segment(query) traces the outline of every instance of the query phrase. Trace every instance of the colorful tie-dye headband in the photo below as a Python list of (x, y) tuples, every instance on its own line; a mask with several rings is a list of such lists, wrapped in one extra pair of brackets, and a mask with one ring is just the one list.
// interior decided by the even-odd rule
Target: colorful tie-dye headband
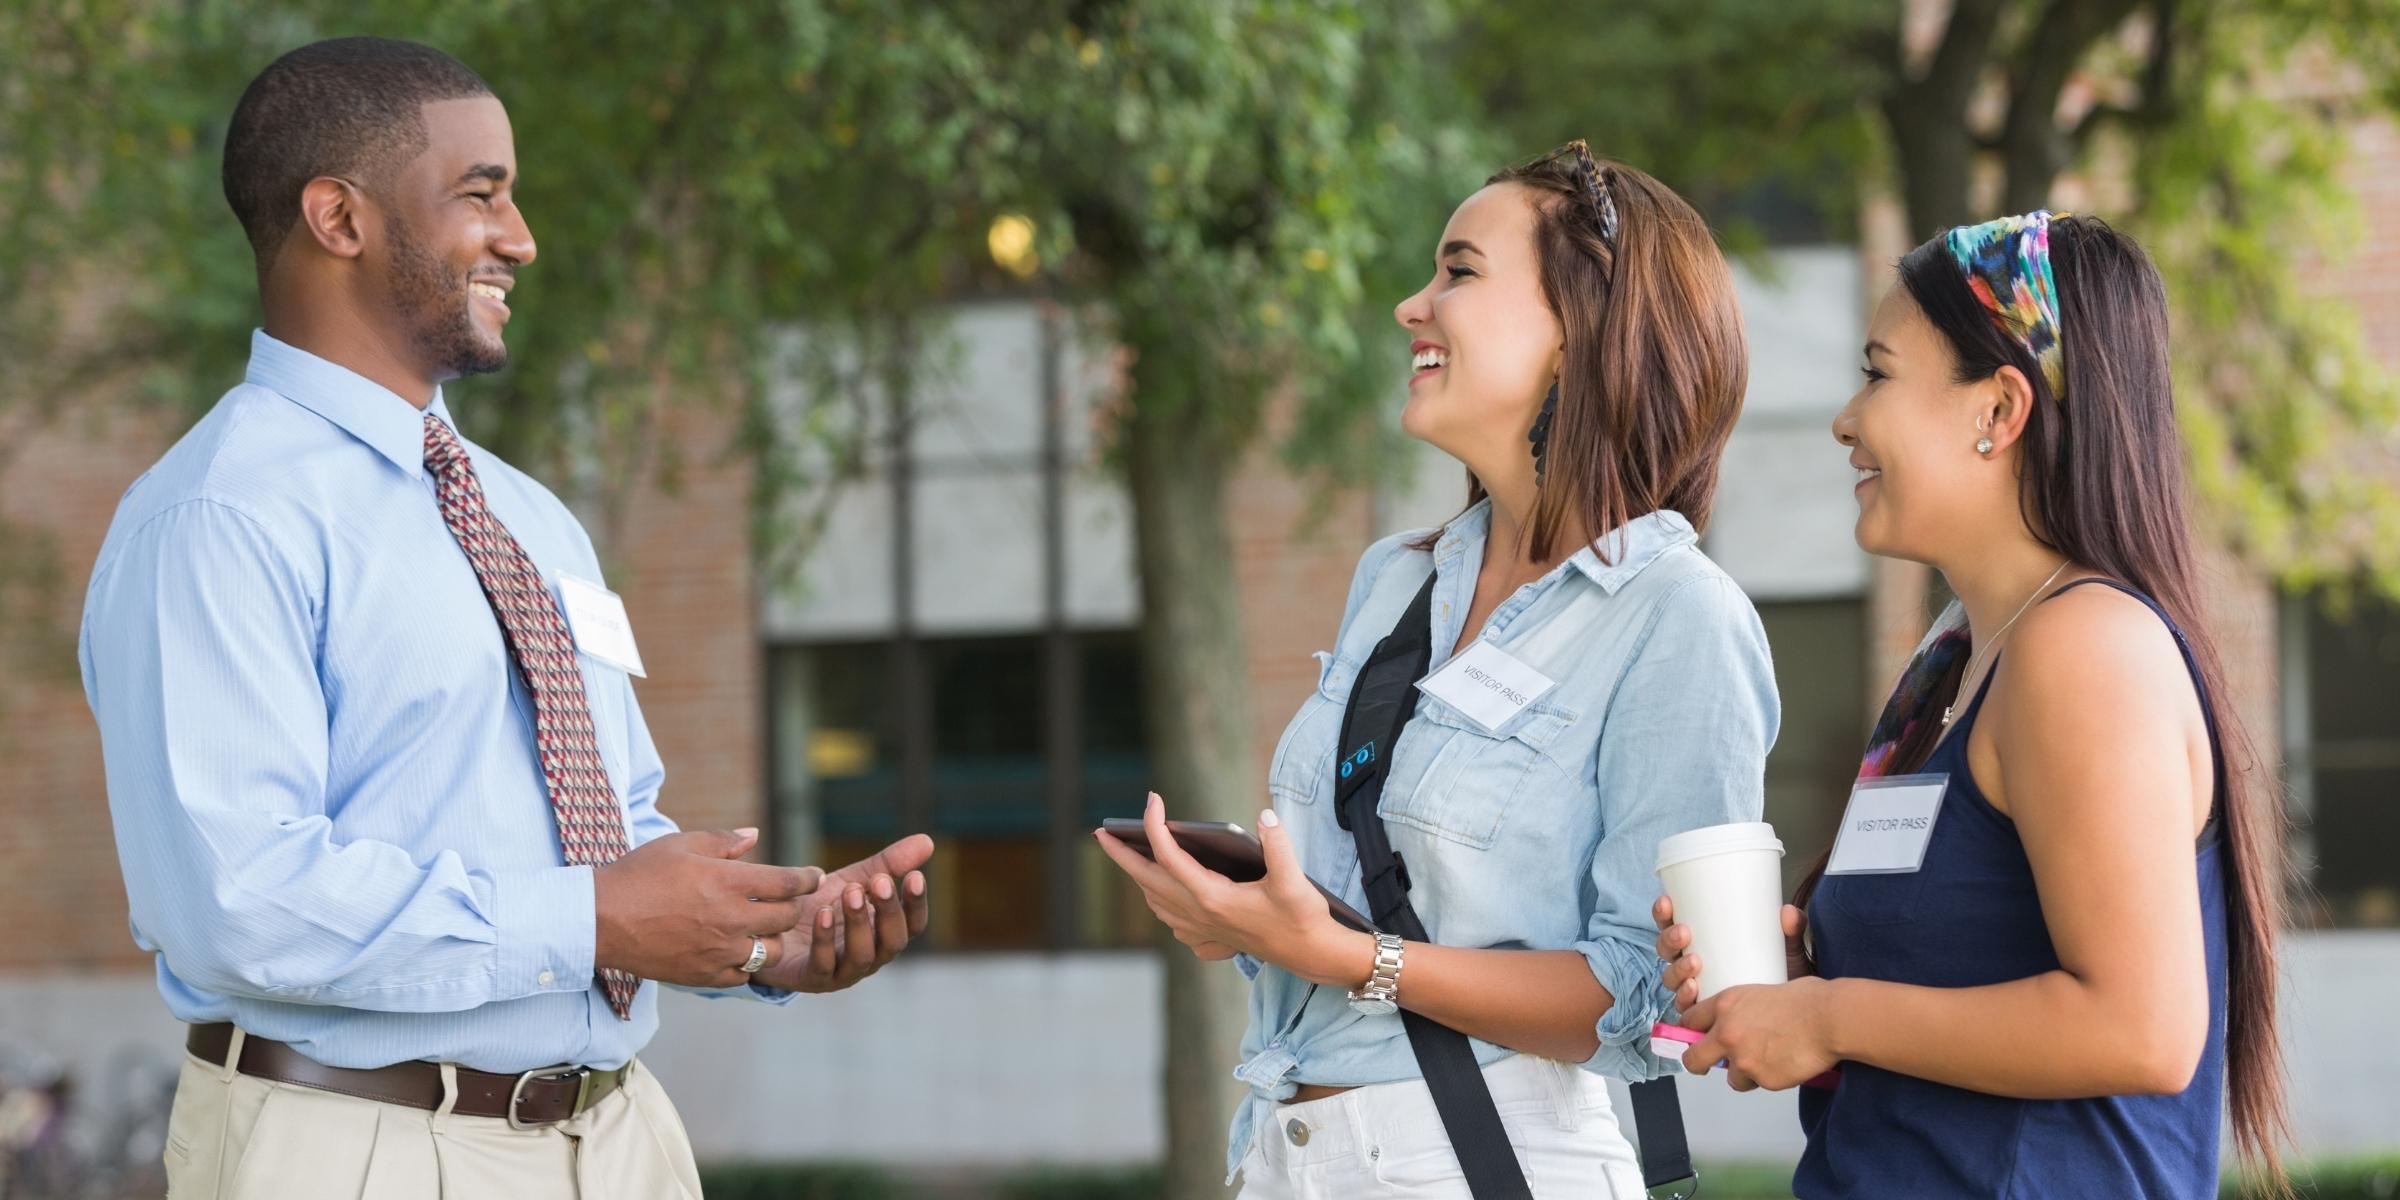
[(1928, 722), (1939, 720), (1940, 707), (1932, 703), (1932, 693), (1943, 677), (1967, 655), (1971, 644), (1963, 607), (1954, 601), (1938, 618), (1918, 646), (1876, 722), (1856, 778), (1861, 781), (1885, 777), (1897, 766), (1891, 759), (1898, 745)]
[(2064, 379), (2059, 343), (2059, 310), (2049, 251), (2049, 228), (2054, 215), (2045, 210), (1951, 229), (1946, 237), (1949, 250), (1964, 272), (1969, 288), (1993, 315), (2001, 330), (2022, 344), (2040, 365), (2054, 399), (2064, 396)]

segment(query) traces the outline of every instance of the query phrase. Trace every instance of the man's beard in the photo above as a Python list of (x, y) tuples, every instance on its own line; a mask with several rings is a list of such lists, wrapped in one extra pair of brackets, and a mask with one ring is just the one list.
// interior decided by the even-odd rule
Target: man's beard
[(403, 223), (393, 219), (388, 226), (391, 240), (392, 280), (396, 305), (410, 323), (409, 335), (412, 346), (445, 376), (468, 376), (498, 371), (507, 365), (509, 351), (498, 337), (488, 339), (477, 329), (470, 310), (473, 302), (466, 280), (412, 237)]

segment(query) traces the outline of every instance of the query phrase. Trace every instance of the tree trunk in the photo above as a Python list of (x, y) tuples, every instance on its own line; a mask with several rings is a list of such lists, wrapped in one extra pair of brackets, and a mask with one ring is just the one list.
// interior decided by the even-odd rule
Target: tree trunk
[(1947, 228), (1968, 222), (1971, 215), (1969, 187), (1974, 148), (1973, 139), (1963, 126), (1911, 105), (1906, 98), (1896, 97), (1886, 105), (1886, 120), (1893, 142), (1908, 224), (1908, 237), (1911, 246)]
[(1920, 75), (1911, 73), (1906, 62), (1895, 63), (1896, 85), (1880, 105), (1893, 141), (1912, 244), (1951, 226), (1966, 223), (1971, 217), (1970, 180), (1977, 142), (1967, 117), (1977, 86), (1989, 62), (2001, 17), (2002, 0), (1957, 0), (1941, 42)]
[[(2003, 168), (2002, 211), (2012, 215), (2047, 207), (2057, 176), (2070, 164), (2078, 149), (2072, 130), (2060, 129), (2056, 115), (2062, 94), (2093, 47), (2125, 23), (2142, 4), (2140, 0), (2052, 0), (2036, 26), (2026, 35), (2010, 80), (2012, 92), (1999, 143)], [(2153, 6), (2154, 18), (2162, 22), (2173, 19), (2165, 4)], [(2162, 48), (2167, 45), (2168, 31), (2163, 25), (2154, 34)]]
[[(1249, 682), (1224, 498), (1237, 453), (1196, 407), (1144, 404), (1137, 360), (1134, 404), (1128, 420), (1128, 455), (1143, 603), (1141, 649), (1154, 777), (1172, 815), (1187, 819), (1252, 821), (1263, 790), (1253, 775)], [(1222, 1200), (1226, 1129), (1242, 1090), (1231, 1078), (1245, 1017), (1246, 985), (1231, 963), (1202, 963), (1172, 939), (1165, 939), (1165, 1104), (1168, 1138), (1164, 1195), (1169, 1200)]]

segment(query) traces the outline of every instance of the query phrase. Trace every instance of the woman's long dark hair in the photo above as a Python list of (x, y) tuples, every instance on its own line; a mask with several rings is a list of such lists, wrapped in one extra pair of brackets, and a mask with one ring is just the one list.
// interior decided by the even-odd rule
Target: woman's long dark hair
[[(2228, 908), (2228, 1093), (2236, 1143), (2242, 1155), (2279, 1182), (2283, 1177), (2278, 1144), (2290, 1127), (2277, 1025), (2277, 942), (2283, 922), (2283, 818), (2278, 787), (2257, 772), (2251, 743), (2234, 708), (2204, 609), (2200, 571), (2186, 514), (2189, 501), (2171, 384), (2167, 304), (2163, 283), (2147, 255), (2132, 239), (2093, 217), (2064, 217), (2050, 223), (2049, 244), (2058, 297), (2065, 396), (2053, 395), (2044, 373), (2023, 345), (2000, 331), (1940, 236), (1918, 247), (1899, 262), (1899, 281), (1955, 353), (1960, 384), (1989, 379), (2003, 366), (2015, 366), (2032, 385), (2033, 400), (2022, 438), (2020, 503), (2027, 524), (2043, 545), (2150, 595), (2183, 630), (2201, 675), (2225, 770), (2213, 805), (2222, 829)], [(1939, 725), (1928, 720), (1925, 734), (1895, 748), (1893, 774), (1913, 770), (1929, 757)], [(1953, 703), (1959, 682), (1954, 672), (1927, 700), (1935, 705)]]

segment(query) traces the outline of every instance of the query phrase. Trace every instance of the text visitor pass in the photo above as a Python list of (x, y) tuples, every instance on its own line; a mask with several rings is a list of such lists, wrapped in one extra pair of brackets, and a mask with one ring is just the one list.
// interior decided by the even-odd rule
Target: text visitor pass
[(1855, 787), (1843, 815), (1825, 873), (1829, 875), (1908, 873), (1920, 869), (1949, 781), (1947, 775), (1917, 775), (1860, 781)]
[(1416, 685), (1424, 692), (1452, 706), (1490, 734), (1497, 734), (1511, 719), (1554, 688), (1557, 683), (1490, 642), (1478, 641)]

